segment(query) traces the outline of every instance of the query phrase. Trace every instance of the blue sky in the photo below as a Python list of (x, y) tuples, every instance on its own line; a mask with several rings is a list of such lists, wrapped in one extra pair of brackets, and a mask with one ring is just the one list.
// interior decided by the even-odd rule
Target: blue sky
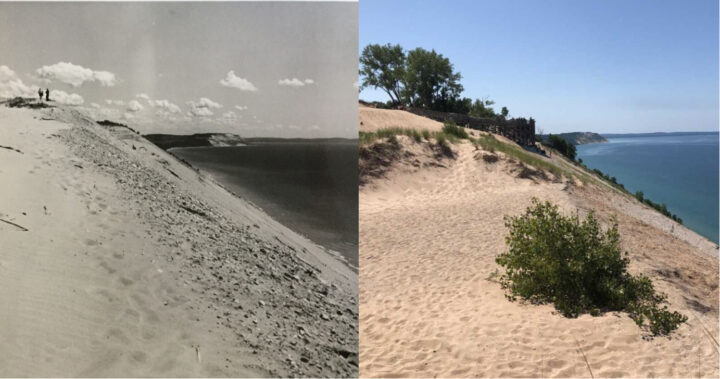
[[(488, 96), (496, 102), (496, 109), (507, 105), (511, 116), (535, 117), (539, 128), (546, 132), (591, 131), (613, 133), (672, 131), (718, 131), (718, 0), (670, 1), (640, 0), (611, 1), (529, 0), (491, 1), (480, 0), (458, 1), (395, 1), (361, 0), (360, 4), (359, 50), (371, 43), (398, 43), (408, 50), (418, 47), (433, 49), (449, 58), (463, 77), (464, 96), (475, 98)], [(386, 101), (387, 97), (380, 90), (366, 89), (360, 93), (360, 99)]]

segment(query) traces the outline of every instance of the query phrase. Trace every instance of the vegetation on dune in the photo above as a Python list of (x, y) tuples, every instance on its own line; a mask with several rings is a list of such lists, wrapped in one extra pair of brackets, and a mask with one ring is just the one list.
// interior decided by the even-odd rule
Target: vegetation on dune
[(581, 159), (576, 159), (576, 148), (574, 144), (558, 136), (550, 134), (547, 139), (541, 142), (544, 146), (554, 149), (570, 160), (574, 164), (581, 167), (587, 171), (595, 173), (598, 177), (617, 189), (629, 195), (634, 195), (637, 200), (647, 205), (656, 210), (665, 216), (681, 224), (684, 223), (682, 219), (668, 210), (666, 204), (662, 203), (656, 203), (645, 197), (642, 191), (638, 191), (634, 194), (630, 193), (623, 184), (618, 182), (616, 177), (604, 173), (598, 169), (591, 169), (585, 165)]
[(572, 161), (575, 161), (576, 157), (576, 149), (575, 145), (560, 137), (556, 135), (550, 134), (547, 139), (540, 142), (556, 150)]
[(460, 139), (468, 139), (469, 137), (465, 129), (465, 128), (456, 125), (456, 123), (451, 119), (447, 119), (444, 123), (442, 131), (443, 133), (448, 135), (452, 135)]
[(583, 164), (581, 159), (575, 162), (575, 163), (588, 171), (595, 173), (600, 178), (604, 180), (609, 184), (621, 191), (627, 194), (632, 195), (640, 202), (654, 209), (665, 216), (681, 224), (683, 223), (683, 219), (669, 211), (665, 203), (656, 203), (645, 197), (643, 191), (638, 191), (634, 194), (632, 194), (627, 190), (623, 184), (617, 181), (616, 177), (612, 177), (598, 169), (590, 169), (585, 165)]
[(577, 216), (565, 217), (559, 213), (558, 207), (548, 202), (543, 203), (534, 198), (523, 215), (504, 218), (509, 231), (506, 240), (509, 250), (499, 255), (495, 261), (506, 270), (499, 282), (508, 292), (507, 297), (512, 300), (519, 297), (535, 303), (553, 303), (556, 309), (566, 317), (575, 317), (587, 313), (597, 316), (606, 311), (627, 311), (639, 327), (647, 326), (653, 335), (666, 335), (679, 327), (688, 318), (677, 312), (670, 312), (667, 308), (665, 295), (655, 291), (651, 280), (645, 275), (634, 276), (628, 273), (629, 259), (621, 252), (617, 222), (613, 219), (610, 228), (603, 231), (597, 219), (591, 211), (583, 221)]
[(683, 223), (682, 219), (676, 215), (668, 211), (667, 207), (665, 203), (658, 204), (649, 199), (644, 197), (644, 193), (641, 191), (637, 191), (635, 194), (636, 199), (641, 202), (655, 209), (659, 212), (668, 217), (681, 224)]
[(449, 149), (449, 143), (456, 143), (464, 139), (469, 140), (472, 144), (489, 152), (501, 152), (510, 158), (542, 170), (550, 172), (556, 176), (563, 176), (570, 178), (577, 176), (570, 171), (545, 160), (539, 156), (518, 146), (498, 140), (491, 134), (482, 134), (477, 138), (470, 137), (464, 127), (456, 126), (452, 120), (447, 120), (444, 125), (442, 131), (436, 132), (425, 130), (419, 131), (415, 129), (394, 127), (378, 129), (374, 132), (359, 132), (360, 146), (366, 146), (380, 140), (384, 140), (393, 136), (408, 136), (417, 142), (433, 140), (444, 149)]
[(568, 178), (574, 178), (575, 174), (554, 164), (543, 159), (539, 156), (520, 147), (500, 141), (491, 134), (482, 134), (477, 138), (472, 140), (472, 143), (483, 148), (485, 150), (492, 152), (498, 151), (525, 164), (535, 167), (535, 168), (548, 171), (557, 176), (564, 176)]

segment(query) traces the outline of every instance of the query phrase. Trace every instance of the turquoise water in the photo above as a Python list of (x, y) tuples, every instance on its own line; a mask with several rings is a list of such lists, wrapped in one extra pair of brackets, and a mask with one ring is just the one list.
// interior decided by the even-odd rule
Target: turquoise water
[(719, 210), (718, 193), (719, 172), (718, 155), (718, 132), (713, 133), (676, 133), (664, 135), (635, 135), (624, 137), (613, 136), (607, 139), (610, 143), (581, 145), (577, 146), (578, 157), (590, 168), (596, 168), (611, 176), (615, 176), (630, 192), (643, 191), (646, 197), (657, 203), (665, 203), (669, 211), (681, 217), (684, 225), (718, 244)]

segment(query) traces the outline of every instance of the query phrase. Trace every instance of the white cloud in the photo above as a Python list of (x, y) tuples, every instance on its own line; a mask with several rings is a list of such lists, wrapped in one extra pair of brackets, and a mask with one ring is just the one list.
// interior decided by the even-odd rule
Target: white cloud
[(124, 106), (125, 104), (125, 102), (121, 100), (115, 100), (107, 99), (106, 98), (105, 103), (109, 105), (120, 106)]
[(249, 108), (246, 106), (235, 105), (234, 108), (241, 111), (246, 110)]
[(211, 109), (217, 109), (222, 108), (222, 105), (211, 100), (203, 97), (197, 102), (193, 101), (187, 102), (191, 107), (190, 111), (188, 112), (188, 116), (204, 117), (211, 116), (214, 114)]
[(142, 94), (137, 94), (136, 97), (137, 98), (143, 99), (147, 101), (147, 102), (151, 104), (152, 102), (152, 101), (148, 95), (144, 93), (140, 93)]
[(10, 81), (8, 80), (16, 79), (17, 77), (14, 71), (9, 68), (8, 66), (4, 65), (0, 66), (0, 82)]
[(234, 71), (230, 70), (227, 74), (225, 79), (220, 80), (220, 85), (227, 87), (236, 88), (243, 91), (248, 91), (253, 92), (258, 90), (251, 82), (244, 78), (239, 77), (235, 75)]
[(282, 79), (278, 81), (278, 84), (282, 86), (299, 87), (301, 87), (314, 84), (314, 80), (307, 78), (305, 80), (301, 80), (297, 78), (285, 78), (287, 79)]
[(283, 79), (278, 81), (278, 84), (282, 86), (298, 87), (302, 87), (306, 84), (302, 81), (296, 78), (291, 78), (293, 79)]
[(128, 105), (126, 109), (131, 112), (138, 112), (144, 109), (144, 108), (141, 103), (135, 100), (130, 100), (132, 101), (128, 102)]
[(67, 62), (61, 62), (48, 66), (44, 66), (36, 70), (36, 72), (40, 78), (48, 80), (56, 80), (77, 87), (81, 86), (84, 82), (91, 82), (98, 81), (102, 86), (113, 87), (117, 82), (115, 74), (107, 71), (97, 71)]
[(89, 107), (78, 107), (92, 118), (97, 120), (106, 119), (119, 119), (121, 116), (121, 111), (113, 108), (108, 108), (96, 103), (91, 103)]
[(76, 94), (69, 94), (63, 91), (59, 90), (54, 90), (50, 92), (50, 100), (63, 104), (70, 105), (80, 105), (84, 103), (84, 99), (80, 95)]
[(9, 98), (18, 96), (25, 97), (33, 97), (37, 96), (37, 88), (31, 87), (25, 84), (8, 66), (2, 65), (0, 68), (0, 97)]
[(237, 119), (237, 115), (236, 113), (232, 111), (227, 111), (229, 112), (223, 113), (222, 118), (229, 119)]
[(107, 71), (94, 71), (94, 76), (95, 80), (99, 82), (102, 86), (109, 87), (110, 87), (114, 86), (117, 82), (115, 75), (115, 74), (112, 73)]
[(176, 105), (165, 99), (161, 99), (163, 100), (156, 100), (154, 101), (150, 100), (150, 105), (154, 107), (159, 108), (158, 112), (175, 113), (180, 113), (181, 109)]
[[(13, 97), (18, 96), (35, 98), (37, 95), (37, 87), (31, 87), (27, 85), (17, 76), (15, 72), (5, 65), (0, 66), (0, 97)], [(74, 105), (80, 105), (84, 103), (84, 99), (79, 94), (69, 94), (60, 90), (54, 90), (50, 92), (50, 98), (51, 100), (61, 104)]]

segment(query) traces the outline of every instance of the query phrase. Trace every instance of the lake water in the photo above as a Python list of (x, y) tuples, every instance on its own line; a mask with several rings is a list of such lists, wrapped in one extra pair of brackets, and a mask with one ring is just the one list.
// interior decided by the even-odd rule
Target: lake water
[(581, 145), (577, 146), (578, 157), (590, 168), (596, 168), (610, 176), (614, 176), (631, 192), (642, 191), (646, 197), (657, 203), (665, 203), (669, 211), (681, 217), (684, 225), (718, 244), (719, 209), (718, 196), (719, 166), (718, 161), (718, 133), (686, 134), (678, 133), (658, 136), (645, 135), (608, 138), (609, 143)]
[(171, 149), (172, 153), (186, 160), (196, 167), (208, 173), (217, 181), (233, 192), (253, 202), (282, 224), (327, 248), (341, 253), (352, 267), (357, 268), (358, 260), (358, 154), (357, 141), (319, 143), (295, 142), (266, 143), (232, 147), (200, 147)]

